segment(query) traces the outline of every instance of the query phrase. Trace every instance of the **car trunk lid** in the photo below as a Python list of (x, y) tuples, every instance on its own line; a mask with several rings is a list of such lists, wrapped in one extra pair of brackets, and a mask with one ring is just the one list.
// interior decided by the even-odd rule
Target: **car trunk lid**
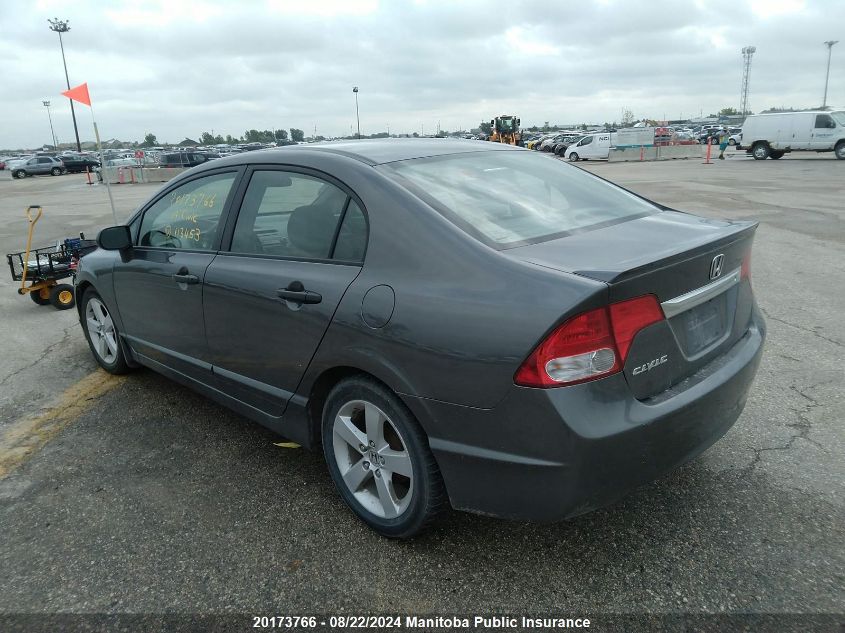
[(607, 283), (609, 304), (648, 294), (656, 295), (667, 318), (643, 329), (634, 337), (624, 365), (624, 372), (634, 395), (642, 401), (655, 396), (694, 373), (735, 344), (748, 331), (753, 303), (750, 284), (744, 275), (743, 262), (748, 260), (757, 223), (707, 219), (672, 211), (667, 211), (545, 242), (505, 250), (504, 254), (536, 265), (572, 273)]

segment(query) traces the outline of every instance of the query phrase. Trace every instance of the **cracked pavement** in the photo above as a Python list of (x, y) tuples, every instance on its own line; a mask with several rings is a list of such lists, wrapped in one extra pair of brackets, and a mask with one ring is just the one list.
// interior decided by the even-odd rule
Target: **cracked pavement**
[[(0, 483), (0, 612), (200, 612), (433, 611), (460, 612), (543, 611), (566, 612), (842, 613), (845, 607), (845, 515), (843, 511), (845, 388), (845, 225), (843, 164), (827, 156), (787, 156), (778, 161), (754, 162), (730, 151), (729, 159), (706, 167), (696, 160), (633, 164), (580, 163), (582, 167), (668, 205), (710, 217), (759, 220), (752, 265), (753, 285), (769, 326), (766, 350), (746, 409), (732, 430), (698, 459), (610, 507), (559, 525), (525, 525), (454, 513), (421, 538), (410, 543), (387, 542), (368, 531), (347, 512), (333, 492), (320, 455), (275, 447), (272, 433), (150, 372), (140, 371), (89, 403), (82, 413)], [(46, 409), (53, 397), (95, 370), (72, 311), (60, 313), (17, 296), (7, 278), (0, 281), (0, 305), (5, 323), (0, 368), (0, 432)], [(106, 192), (75, 176), (0, 181), (0, 243), (8, 253), (23, 243), (25, 205), (39, 201), (46, 207), (36, 243), (110, 223)], [(124, 216), (156, 188), (124, 185), (113, 189)], [(362, 584), (362, 560), (369, 568), (391, 570)]]

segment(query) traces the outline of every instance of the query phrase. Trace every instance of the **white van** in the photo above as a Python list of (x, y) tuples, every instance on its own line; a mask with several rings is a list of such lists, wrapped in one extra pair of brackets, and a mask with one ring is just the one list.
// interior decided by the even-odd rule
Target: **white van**
[(806, 111), (752, 115), (747, 117), (742, 127), (741, 144), (738, 149), (743, 148), (756, 159), (761, 160), (768, 158), (779, 159), (786, 153), (798, 150), (806, 150), (820, 152), (834, 151), (837, 159), (845, 159), (845, 111)]
[(607, 159), (609, 156), (609, 152), (616, 142), (616, 133), (600, 133), (588, 134), (575, 143), (569, 146), (563, 155), (571, 161), (594, 159)]

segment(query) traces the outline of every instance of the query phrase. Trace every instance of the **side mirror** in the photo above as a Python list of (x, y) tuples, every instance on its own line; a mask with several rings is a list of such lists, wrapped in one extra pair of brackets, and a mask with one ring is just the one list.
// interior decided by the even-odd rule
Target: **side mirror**
[(98, 235), (96, 241), (98, 246), (105, 250), (113, 250), (122, 251), (132, 247), (132, 241), (129, 226), (119, 226), (109, 227), (101, 230)]

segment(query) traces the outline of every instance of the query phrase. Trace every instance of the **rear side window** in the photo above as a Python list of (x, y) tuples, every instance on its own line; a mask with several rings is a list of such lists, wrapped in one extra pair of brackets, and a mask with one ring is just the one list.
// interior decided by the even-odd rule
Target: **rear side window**
[(231, 172), (194, 179), (172, 190), (145, 211), (141, 223), (138, 245), (181, 250), (216, 250), (222, 212), (236, 176), (235, 172)]
[[(359, 250), (363, 255), (363, 247), (355, 247), (356, 236), (360, 234), (360, 225), (350, 218), (348, 224), (343, 217), (351, 198), (345, 192), (331, 183), (306, 174), (273, 170), (254, 171), (244, 198), (233, 235), (231, 250), (237, 253), (308, 259), (330, 259), (339, 225), (343, 219), (345, 233), (342, 242), (345, 256), (338, 259), (353, 259)], [(356, 204), (351, 216), (362, 213)], [(366, 225), (362, 240), (366, 241)]]
[(466, 232), (494, 248), (508, 248), (555, 238), (573, 232), (591, 229), (660, 211), (657, 207), (613, 185), (557, 160), (528, 151), (481, 151), (456, 155), (400, 161), (379, 167)]
[(339, 260), (355, 262), (362, 262), (367, 242), (367, 223), (363, 212), (355, 201), (351, 200), (348, 206), (339, 230), (333, 258)]

